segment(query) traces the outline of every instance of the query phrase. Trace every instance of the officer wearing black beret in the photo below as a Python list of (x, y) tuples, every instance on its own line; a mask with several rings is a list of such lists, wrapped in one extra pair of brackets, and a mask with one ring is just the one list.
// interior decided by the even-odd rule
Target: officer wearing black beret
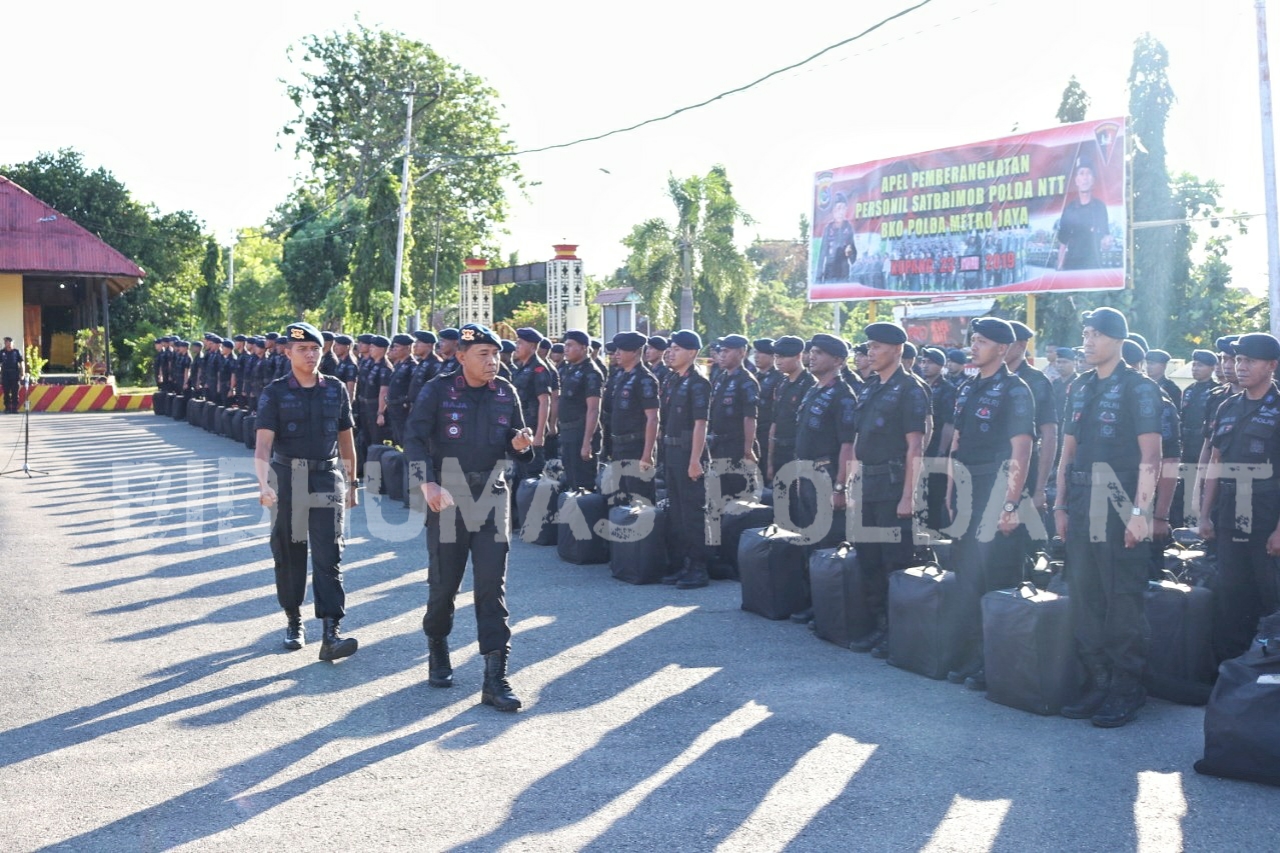
[(610, 398), (611, 460), (619, 471), (626, 469), (629, 473), (616, 479), (617, 491), (614, 503), (625, 503), (637, 497), (651, 504), (656, 503), (655, 483), (653, 473), (656, 462), (656, 444), (658, 435), (660, 402), (658, 381), (643, 363), (641, 353), (647, 341), (644, 335), (633, 331), (619, 333), (614, 337), (619, 373), (609, 389)]
[[(1062, 708), (1063, 717), (1089, 719), (1099, 727), (1120, 727), (1132, 719), (1145, 700), (1142, 677), (1147, 657), (1147, 629), (1144, 601), (1148, 572), (1148, 550), (1143, 544), (1149, 537), (1161, 455), (1161, 395), (1156, 384), (1122, 362), (1122, 347), (1129, 334), (1125, 316), (1107, 306), (1083, 315), (1084, 356), (1092, 368), (1076, 379), (1069, 395), (1054, 514), (1058, 535), (1065, 541), (1076, 648), (1089, 676), (1088, 689), (1080, 701)], [(1123, 515), (1110, 503), (1120, 492), (1133, 500), (1132, 509)], [(1107, 506), (1104, 517), (1093, 517), (1092, 506)]]
[(189, 351), (191, 358), (191, 367), (188, 373), (185, 395), (190, 399), (195, 399), (200, 392), (200, 376), (204, 361), (203, 341), (194, 340), (190, 342)]
[[(1064, 415), (1066, 399), (1069, 387), (1076, 374), (1076, 362), (1077, 354), (1074, 349), (1067, 347), (1057, 347), (1054, 351), (1054, 366), (1057, 376), (1051, 383), (1056, 413), (1060, 423)], [(1059, 431), (1058, 445), (1059, 449), (1061, 445), (1061, 431)]]
[(770, 338), (761, 338), (751, 342), (754, 353), (753, 359), (756, 369), (755, 376), (760, 386), (759, 409), (757, 420), (757, 442), (759, 446), (759, 459), (758, 464), (761, 471), (767, 471), (769, 466), (769, 455), (770, 451), (768, 438), (775, 418), (774, 398), (777, 387), (783, 379), (782, 372), (776, 368), (776, 354), (774, 348), (774, 340)]
[(461, 338), (460, 331), (455, 328), (445, 328), (438, 332), (437, 352), (441, 359), (442, 363), (438, 373), (441, 375), (454, 372), (458, 369), (458, 361), (456, 356)]
[(903, 344), (903, 349), (902, 362), (903, 368), (909, 372), (915, 372), (915, 362), (918, 356), (918, 350), (912, 342), (908, 341)]
[(186, 389), (192, 361), (189, 351), (189, 341), (179, 339), (173, 343), (176, 353), (171, 365), (170, 382), (173, 394), (184, 394)]
[(233, 377), (237, 368), (237, 359), (235, 355), (235, 344), (230, 338), (221, 338), (220, 343), (222, 358), (219, 365), (217, 388), (217, 398), (220, 406), (230, 406), (234, 405)]
[(525, 424), (531, 428), (533, 437), (533, 458), (520, 469), (518, 478), (523, 479), (540, 475), (546, 460), (544, 452), (552, 411), (553, 377), (555, 373), (539, 354), (539, 345), (544, 339), (538, 330), (527, 327), (517, 330), (514, 357), (515, 368), (511, 377), (519, 398)]
[[(1220, 660), (1236, 657), (1250, 647), (1259, 618), (1280, 609), (1276, 556), (1280, 558), (1280, 391), (1272, 380), (1280, 360), (1280, 341), (1266, 333), (1243, 334), (1233, 345), (1235, 355), (1234, 374), (1243, 391), (1226, 399), (1218, 408), (1210, 427), (1211, 452), (1200, 512), (1200, 535), (1217, 539), (1219, 575), (1215, 593), (1215, 650)], [(1269, 466), (1258, 470), (1270, 475), (1251, 479), (1252, 504), (1248, 509), (1237, 506), (1237, 478), (1217, 476), (1222, 464)]]
[(1204, 442), (1204, 436), (1210, 392), (1218, 386), (1212, 375), (1218, 366), (1218, 356), (1210, 350), (1197, 349), (1192, 353), (1191, 362), (1192, 384), (1183, 392), (1180, 410), (1180, 420), (1182, 431), (1182, 462), (1186, 465), (1197, 465)]
[(440, 370), (442, 363), (435, 351), (435, 347), (439, 340), (436, 334), (428, 330), (418, 330), (413, 333), (414, 342), (412, 352), (417, 361), (413, 371), (408, 394), (410, 409), (427, 382), (431, 380)]
[(658, 381), (660, 385), (671, 372), (665, 362), (665, 355), (668, 345), (667, 338), (655, 334), (647, 339), (643, 357), (646, 366)]
[(393, 442), (399, 446), (403, 446), (405, 426), (413, 399), (409, 394), (417, 362), (412, 353), (416, 340), (408, 334), (400, 333), (392, 338), (387, 360), (392, 366), (392, 371), (386, 387), (384, 412), (385, 420)]
[(905, 330), (897, 324), (879, 321), (865, 328), (873, 374), (859, 396), (856, 415), (857, 427), (852, 476), (858, 484), (853, 494), (863, 527), (897, 528), (901, 534), (898, 543), (861, 541), (856, 546), (865, 575), (867, 604), (877, 616), (877, 627), (850, 646), (856, 651), (886, 655), (888, 578), (891, 572), (908, 566), (915, 556), (912, 525), (914, 489), (921, 473), (923, 452), (931, 432), (931, 401), (928, 388), (920, 378), (902, 369), (901, 350), (907, 339)]
[(708, 586), (707, 558), (705, 469), (711, 458), (706, 448), (707, 425), (711, 403), (711, 385), (695, 365), (702, 346), (701, 336), (690, 330), (679, 330), (671, 336), (667, 353), (672, 373), (661, 389), (661, 411), (664, 477), (668, 490), (668, 552), (682, 563), (662, 581), (682, 590)]
[(773, 390), (772, 408), (778, 415), (771, 426), (768, 441), (770, 447), (766, 472), (768, 482), (776, 489), (780, 487), (774, 480), (785, 466), (796, 459), (796, 440), (799, 414), (805, 394), (815, 383), (814, 375), (801, 364), (801, 355), (806, 348), (806, 341), (796, 336), (784, 336), (774, 341), (775, 358), (781, 378)]
[(719, 362), (721, 370), (713, 381), (712, 400), (707, 440), (713, 462), (720, 470), (721, 501), (747, 494), (755, 477), (759, 458), (756, 440), (760, 395), (759, 380), (742, 368), (748, 342), (743, 335), (732, 334), (722, 340)]
[(274, 560), (277, 598), (287, 617), (285, 647), (291, 650), (301, 649), (305, 641), (300, 609), (306, 594), (308, 540), (311, 548), (315, 616), (324, 622), (319, 659), (327, 661), (346, 657), (357, 651), (357, 640), (340, 636), (340, 622), (345, 615), (345, 596), (340, 569), (344, 510), (355, 506), (355, 454), (351, 407), (345, 386), (317, 371), (323, 342), (319, 332), (308, 323), (295, 323), (286, 328), (285, 340), (292, 373), (267, 385), (260, 394), (255, 452), (255, 468), (259, 484), (260, 503), (273, 509), (271, 548)]
[(335, 333), (329, 330), (322, 330), (322, 335), (324, 342), (320, 365), (320, 372), (325, 375), (336, 377), (337, 365), (337, 359), (333, 352), (333, 348), (336, 337)]
[[(1203, 505), (1203, 480), (1211, 452), (1211, 425), (1221, 404), (1232, 395), (1242, 393), (1242, 389), (1237, 381), (1235, 370), (1235, 356), (1234, 343), (1241, 335), (1228, 335), (1216, 338), (1215, 349), (1219, 355), (1218, 370), (1219, 384), (1208, 392), (1206, 399), (1204, 429), (1200, 442), (1200, 454), (1198, 459), (1196, 488), (1194, 494), (1198, 496), (1194, 504), (1198, 507)], [(1212, 550), (1216, 551), (1217, 541), (1210, 543)]]
[(1015, 340), (1006, 353), (1006, 363), (1011, 371), (1024, 381), (1031, 391), (1035, 406), (1034, 416), (1038, 434), (1032, 446), (1031, 467), (1028, 477), (1028, 489), (1037, 512), (1043, 514), (1047, 508), (1047, 491), (1058, 445), (1058, 427), (1059, 415), (1050, 380), (1043, 373), (1028, 362), (1025, 357), (1028, 344), (1035, 332), (1020, 321), (1009, 321), (1015, 332)]
[(434, 687), (451, 687), (453, 675), (447, 640), (453, 626), (456, 596), (469, 558), (473, 566), (473, 608), (476, 616), (480, 652), (486, 662), (481, 702), (511, 713), (522, 707), (506, 679), (511, 636), (505, 593), (511, 503), (504, 471), (507, 458), (526, 463), (532, 456), (532, 434), (526, 429), (514, 386), (497, 376), (501, 340), (490, 330), (479, 324), (466, 324), (459, 331), (458, 372), (439, 376), (427, 383), (413, 407), (407, 427), (405, 448), (414, 482), (421, 484), (428, 510), (429, 602), (422, 622), (429, 648), (429, 684)]
[(1178, 385), (1166, 376), (1167, 367), (1171, 357), (1168, 352), (1158, 349), (1153, 349), (1146, 352), (1145, 359), (1146, 373), (1154, 381), (1176, 406), (1180, 407), (1182, 392)]
[(336, 334), (334, 340), (333, 353), (335, 357), (336, 365), (334, 375), (347, 389), (352, 400), (356, 400), (356, 385), (358, 377), (358, 366), (352, 349), (354, 342), (350, 335), (342, 334)]
[(560, 369), (560, 402), (558, 416), (561, 458), (568, 488), (595, 489), (599, 453), (602, 447), (602, 435), (600, 427), (600, 404), (605, 377), (604, 373), (589, 355), (590, 339), (582, 330), (569, 330), (565, 335), (565, 357)]
[[(925, 458), (944, 459), (950, 454), (957, 389), (943, 375), (947, 356), (941, 348), (926, 346), (921, 351), (920, 373), (930, 391), (933, 431), (925, 451)], [(926, 523), (929, 528), (939, 531), (950, 524), (951, 519), (946, 499), (947, 476), (945, 471), (930, 472), (926, 479)]]
[(955, 348), (947, 350), (946, 377), (956, 388), (967, 379), (965, 369), (968, 358), (962, 349)]

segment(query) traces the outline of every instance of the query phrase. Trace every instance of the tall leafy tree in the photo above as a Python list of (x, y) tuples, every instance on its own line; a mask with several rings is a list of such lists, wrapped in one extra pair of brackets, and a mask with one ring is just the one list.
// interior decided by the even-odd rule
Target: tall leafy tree
[(1076, 77), (1072, 75), (1063, 93), (1057, 113), (1057, 118), (1060, 123), (1073, 123), (1085, 120), (1090, 103), (1090, 99)]
[(361, 206), (348, 203), (320, 213), (312, 203), (301, 207), (299, 221), (288, 230), (283, 242), (280, 268), (287, 291), (297, 316), (301, 317), (306, 311), (318, 309), (333, 288), (348, 277), (357, 233), (360, 229), (362, 214)]
[(371, 327), (383, 313), (382, 300), (376, 294), (385, 293), (388, 304), (391, 299), (395, 270), (399, 199), (399, 180), (386, 170), (374, 181), (360, 231), (355, 244), (354, 257), (350, 272), (351, 280), (351, 309), (356, 318)]
[(299, 315), (289, 296), (281, 271), (282, 240), (271, 236), (260, 229), (242, 229), (236, 248), (235, 281), (228, 300), (229, 323), (234, 331), (247, 334), (277, 331), (289, 323), (299, 319)]
[(214, 236), (209, 235), (206, 241), (204, 257), (201, 263), (200, 272), (202, 281), (195, 294), (195, 313), (203, 329), (220, 329), (225, 326), (224, 283), (226, 279), (222, 265), (222, 250)]

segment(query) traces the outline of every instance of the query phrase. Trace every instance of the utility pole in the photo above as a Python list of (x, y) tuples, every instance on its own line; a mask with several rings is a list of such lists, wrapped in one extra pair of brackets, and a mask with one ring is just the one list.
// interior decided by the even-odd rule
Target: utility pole
[(428, 320), (428, 325), (435, 324), (436, 298), (438, 275), (440, 241), (443, 210), (438, 208), (434, 241), (432, 283), (430, 308)]
[(229, 337), (232, 333), (231, 324), (230, 295), (234, 287), (234, 251), (237, 236), (233, 231), (228, 247), (228, 297), (226, 317), (227, 331)]
[(1268, 273), (1271, 334), (1280, 336), (1280, 232), (1280, 217), (1277, 199), (1275, 152), (1274, 145), (1269, 63), (1267, 44), (1265, 0), (1255, 0), (1257, 20), (1262, 137), (1268, 248)]
[(407, 93), (406, 123), (398, 221), (397, 243), (393, 293), (393, 310), (391, 326), (392, 337), (399, 332), (399, 320), (406, 218), (410, 184), (409, 180), (411, 155), (413, 111), (416, 84), (412, 84)]

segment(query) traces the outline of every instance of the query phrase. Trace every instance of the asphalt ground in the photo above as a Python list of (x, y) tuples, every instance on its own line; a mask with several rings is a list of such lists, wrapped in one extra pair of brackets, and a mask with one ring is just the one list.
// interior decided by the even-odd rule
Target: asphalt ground
[[(6, 604), (0, 626), (0, 847), (6, 850), (728, 850), (1275, 851), (1280, 833), (1280, 790), (1197, 775), (1190, 766), (1201, 755), (1203, 710), (1151, 700), (1135, 722), (1117, 731), (1008, 709), (960, 687), (924, 679), (818, 640), (802, 626), (765, 620), (740, 610), (740, 588), (730, 581), (691, 591), (619, 583), (604, 566), (563, 565), (552, 548), (513, 544), (507, 597), (514, 630), (511, 682), (526, 708), (514, 716), (478, 704), (481, 678), (469, 593), (461, 594), (454, 638), (455, 688), (441, 691), (426, 686), (426, 645), (419, 626), (427, 594), (422, 520), (397, 504), (365, 502), (353, 515), (344, 563), (349, 613), (343, 627), (362, 644), (356, 656), (332, 665), (316, 660), (320, 624), (309, 618), (306, 650), (283, 651), (263, 510), (257, 504), (249, 451), (215, 435), (152, 414), (32, 415), (30, 466), (50, 473), (0, 477), (0, 584)], [(20, 416), (0, 417), (0, 456), (21, 467)]]

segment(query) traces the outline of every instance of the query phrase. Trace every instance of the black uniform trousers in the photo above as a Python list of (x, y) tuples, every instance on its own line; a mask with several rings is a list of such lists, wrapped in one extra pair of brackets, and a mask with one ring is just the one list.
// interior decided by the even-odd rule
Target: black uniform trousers
[[(346, 477), (340, 463), (335, 462), (330, 470), (307, 470), (299, 460), (292, 464), (299, 466), (296, 477), (290, 466), (273, 462), (271, 467), (276, 479), (277, 504), (272, 508), (272, 527), (270, 545), (273, 557), (278, 603), (286, 610), (299, 609), (305, 600), (307, 576), (308, 543), (311, 553), (315, 618), (342, 618), (345, 614), (345, 599), (340, 564), (343, 547), (342, 526), (345, 513)], [(298, 530), (294, 524), (294, 507), (305, 503), (317, 504), (308, 508), (306, 529)]]
[[(862, 527), (897, 528), (900, 534), (898, 542), (856, 541), (855, 546), (864, 575), (864, 595), (868, 608), (879, 617), (887, 617), (887, 606), (889, 575), (894, 571), (912, 566), (915, 552), (911, 518), (901, 519), (897, 517), (897, 508), (900, 498), (901, 483), (893, 484), (886, 489), (873, 484), (869, 485), (864, 482), (863, 489), (864, 497), (859, 506)], [(894, 494), (889, 500), (866, 499), (866, 496), (877, 497), (890, 491)], [(880, 531), (879, 538), (888, 535), (886, 531)]]
[[(610, 498), (611, 506), (629, 503), (633, 497), (642, 498), (650, 504), (656, 504), (656, 476), (645, 478), (634, 475), (626, 475), (618, 478), (616, 484), (616, 492)], [(613, 458), (615, 463), (630, 462), (629, 469), (638, 471), (638, 464), (644, 448), (643, 436), (638, 440), (620, 440), (619, 435), (612, 438)]]
[(584, 430), (580, 428), (562, 428), (560, 445), (562, 462), (566, 478), (566, 488), (581, 488), (591, 490), (596, 489), (596, 479), (600, 446), (600, 438), (598, 434), (592, 441), (592, 457), (588, 460), (581, 459), (581, 448), (584, 438)]
[(385, 420), (387, 429), (394, 444), (400, 447), (404, 447), (404, 434), (408, 416), (408, 412), (403, 404), (396, 404), (388, 403)]
[[(473, 608), (476, 616), (480, 654), (508, 650), (511, 636), (505, 599), (505, 584), (510, 528), (510, 503), (505, 478), (498, 478), (491, 490), (500, 497), (495, 508), (488, 510), (482, 523), (474, 533), (467, 528), (462, 510), (455, 506), (440, 513), (428, 511), (426, 530), (428, 557), (429, 600), (422, 624), (427, 638), (445, 638), (452, 632), (456, 600), (469, 557), (473, 567)], [(486, 486), (472, 483), (472, 500), (479, 501)], [(445, 535), (451, 528), (452, 541)]]
[[(1006, 536), (997, 529), (999, 508), (1003, 505), (1006, 482), (995, 474), (972, 476), (973, 500), (968, 526), (953, 544), (953, 559), (958, 585), (956, 657), (960, 662), (957, 671), (972, 675), (984, 667), (981, 598), (988, 592), (1016, 587), (1022, 579), (1026, 552), (1029, 545), (1029, 534), (1024, 524)], [(998, 485), (997, 508), (992, 515), (985, 530), (982, 525)]]
[(1260, 483), (1254, 482), (1250, 533), (1243, 532), (1236, 520), (1234, 483), (1220, 480), (1214, 521), (1218, 546), (1218, 576), (1214, 591), (1216, 607), (1214, 648), (1219, 661), (1235, 658), (1247, 651), (1256, 635), (1259, 619), (1280, 609), (1280, 572), (1277, 568), (1277, 558), (1267, 555), (1266, 544), (1280, 517), (1280, 493), (1273, 491), (1259, 493)]
[(732, 436), (718, 436), (710, 442), (710, 451), (713, 462), (719, 474), (721, 501), (726, 502), (733, 499), (747, 496), (755, 487), (758, 467), (754, 464), (745, 462), (743, 452), (744, 437), (740, 435)]
[(5, 412), (14, 413), (18, 412), (19, 402), (20, 375), (14, 375), (4, 374), (1, 380), (3, 385), (4, 405)]
[[(668, 444), (664, 448), (664, 469), (668, 503), (667, 526), (667, 544), (672, 563), (678, 568), (686, 558), (693, 569), (705, 569), (708, 559), (705, 475), (693, 480), (687, 475), (691, 456), (690, 447)], [(704, 465), (707, 460), (704, 451)]]
[[(1106, 485), (1073, 485), (1068, 486), (1068, 533), (1065, 543), (1071, 618), (1078, 654), (1088, 663), (1104, 665), (1114, 674), (1141, 680), (1146, 662), (1149, 633), (1144, 600), (1148, 579), (1149, 549), (1142, 543), (1131, 549), (1125, 547), (1125, 525), (1119, 515), (1108, 505), (1105, 519), (1090, 519), (1090, 492), (1092, 488), (1105, 489)], [(1090, 525), (1098, 528), (1099, 541), (1093, 541)]]

